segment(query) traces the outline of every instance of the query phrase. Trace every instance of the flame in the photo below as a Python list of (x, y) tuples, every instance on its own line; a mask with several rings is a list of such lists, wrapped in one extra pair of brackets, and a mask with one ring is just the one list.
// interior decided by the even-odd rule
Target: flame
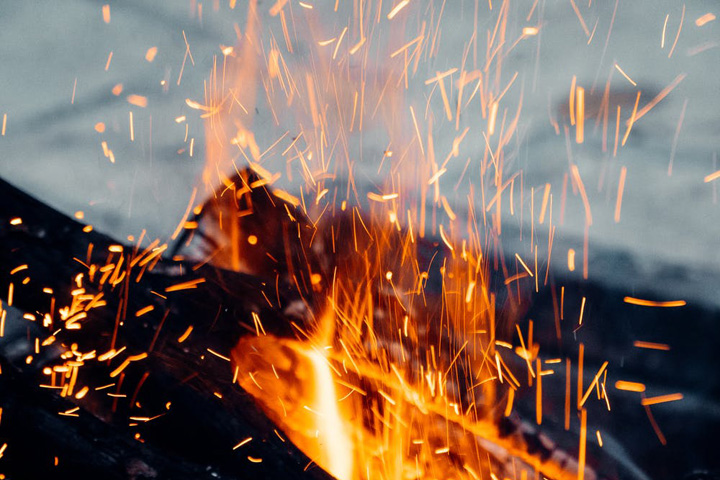
[[(240, 384), (262, 402), (265, 411), (282, 425), (289, 426), (286, 430), (292, 441), (303, 449), (307, 455), (321, 467), (339, 480), (353, 480), (354, 476), (354, 444), (351, 435), (352, 426), (348, 421), (347, 412), (343, 412), (328, 354), (327, 342), (331, 341), (336, 321), (329, 310), (320, 320), (320, 329), (310, 338), (305, 341), (290, 340), (265, 335), (241, 341), (234, 350), (233, 361), (240, 372), (246, 372), (251, 381), (241, 377)], [(245, 356), (247, 352), (252, 352), (250, 356)]]
[[(204, 216), (197, 228), (213, 243), (199, 253), (201, 261), (291, 285), (300, 298), (290, 306), (294, 339), (266, 333), (259, 318), (254, 318), (257, 336), (240, 340), (232, 354), (237, 381), (309, 458), (338, 479), (480, 478), (511, 464), (558, 479), (576, 478), (577, 464), (550, 454), (543, 458), (529, 453), (523, 439), (500, 434), (499, 414), (511, 415), (514, 392), (520, 385), (504, 352), (496, 350), (496, 310), (488, 258), (500, 235), (502, 193), (513, 188), (516, 175), (506, 178), (505, 151), (518, 125), (522, 93), (513, 119), (505, 104), (518, 72), (506, 83), (497, 75), (486, 72), (495, 55), (490, 53), (485, 69), (436, 71), (420, 88), (438, 89), (434, 102), (443, 115), (428, 115), (431, 99), (424, 106), (407, 100), (421, 58), (434, 55), (438, 26), (420, 22), (419, 36), (410, 31), (416, 3), (403, 0), (382, 16), (382, 2), (357, 1), (340, 8), (336, 2), (333, 12), (353, 10), (349, 21), (322, 25), (307, 3), (294, 13), (291, 2), (277, 1), (268, 12), (277, 30), (264, 31), (258, 1), (249, 1), (244, 32), (237, 28), (237, 47), (222, 49), (222, 65), (215, 64), (203, 103), (187, 100), (205, 118), (207, 159), (202, 181), (211, 199), (194, 211)], [(484, 207), (475, 212), (475, 186), (470, 187), (467, 225), (458, 218), (441, 188), (471, 126), (481, 118), (486, 128), (478, 137), (485, 152), (477, 173)], [(362, 198), (356, 184), (356, 150), (362, 152), (365, 131), (388, 139), (373, 181), (378, 187)], [(530, 335), (518, 356), (527, 364), (529, 377), (537, 377), (540, 404), (540, 361)], [(507, 2), (499, 9), (492, 42), (506, 42)], [(458, 134), (450, 143), (433, 138), (439, 121), (446, 120)], [(503, 263), (508, 295), (504, 315), (514, 315), (512, 278)], [(517, 257), (538, 286), (537, 250), (534, 265)], [(591, 215), (578, 169), (571, 178), (583, 194), (589, 224)], [(472, 101), (475, 122), (460, 118)], [(583, 88), (579, 88), (579, 118), (584, 118)], [(373, 25), (389, 21), (393, 28), (380, 32)], [(509, 394), (508, 407), (498, 412), (498, 401)], [(431, 235), (442, 242), (431, 247), (424, 237)], [(443, 161), (435, 154), (446, 147), (449, 153)], [(374, 56), (389, 59), (374, 65)], [(525, 29), (522, 38), (538, 33)]]
[(341, 411), (333, 374), (323, 349), (318, 349), (304, 342), (278, 338), (270, 335), (253, 338), (239, 343), (234, 351), (233, 359), (238, 369), (244, 373), (239, 378), (239, 384), (247, 391), (256, 397), (267, 414), (280, 425), (293, 443), (299, 446), (316, 463), (339, 480), (351, 480), (354, 476), (354, 449), (348, 425)]

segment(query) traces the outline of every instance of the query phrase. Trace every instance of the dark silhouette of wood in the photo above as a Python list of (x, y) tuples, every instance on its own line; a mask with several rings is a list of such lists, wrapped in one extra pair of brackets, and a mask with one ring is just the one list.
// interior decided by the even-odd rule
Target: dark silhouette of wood
[[(254, 331), (250, 312), (260, 312), (266, 329), (281, 336), (289, 332), (288, 322), (267, 304), (262, 292), (291, 302), (289, 289), (271, 289), (260, 278), (204, 266), (193, 271), (190, 264), (163, 259), (138, 283), (129, 281), (104, 290), (108, 306), (93, 310), (81, 330), (56, 332), (57, 341), (37, 354), (33, 351), (36, 337), (41, 344), (54, 330), (22, 318), (22, 312), (48, 312), (51, 296), (58, 302), (69, 301), (75, 275), (88, 271), (78, 260), (85, 262), (90, 243), (94, 246), (91, 261), (102, 261), (115, 240), (96, 232), (85, 233), (80, 223), (52, 209), (0, 179), (0, 297), (6, 300), (5, 336), (0, 339), (0, 406), (2, 410), (0, 440), (8, 443), (0, 468), (9, 478), (155, 478), (190, 479), (293, 478), (324, 479), (331, 478), (278, 432), (249, 395), (233, 384), (230, 364), (208, 353), (208, 348), (227, 354), (240, 336)], [(117, 329), (116, 348), (125, 347), (128, 354), (149, 353), (144, 361), (131, 363), (114, 381), (123, 384), (108, 390), (126, 396), (113, 398), (94, 391), (99, 382), (112, 383), (108, 374), (118, 363), (99, 362), (79, 368), (78, 385), (90, 385), (90, 392), (82, 399), (60, 397), (59, 391), (38, 386), (49, 379), (41, 373), (44, 367), (58, 364), (58, 355), (73, 343), (83, 352), (95, 350), (100, 354), (110, 348), (119, 310), (127, 312), (124, 324)], [(194, 289), (157, 296), (169, 286), (198, 278), (206, 279)], [(151, 304), (156, 309), (136, 319), (134, 312)], [(13, 284), (14, 308), (6, 307), (9, 284)], [(192, 324), (193, 332), (184, 343), (176, 341)], [(248, 436), (254, 440), (236, 451), (233, 447)], [(129, 417), (150, 417), (162, 415), (148, 422), (132, 421)], [(21, 274), (9, 274), (17, 265), (29, 265)], [(78, 406), (77, 417), (60, 415)], [(83, 286), (92, 294), (97, 285), (86, 281)], [(133, 256), (132, 246), (123, 246), (127, 259)], [(23, 220), (18, 226), (10, 223), (15, 217)], [(263, 459), (259, 464), (247, 458)], [(42, 291), (51, 287), (53, 295)]]

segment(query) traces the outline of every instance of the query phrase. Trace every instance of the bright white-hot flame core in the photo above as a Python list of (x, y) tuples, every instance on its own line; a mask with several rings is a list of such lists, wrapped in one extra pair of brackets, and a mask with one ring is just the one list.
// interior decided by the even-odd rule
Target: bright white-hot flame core
[(315, 460), (339, 480), (350, 480), (353, 476), (353, 443), (348, 432), (347, 426), (341, 415), (338, 402), (337, 393), (333, 379), (333, 375), (328, 363), (328, 359), (318, 350), (307, 350), (305, 354), (312, 367), (314, 382), (314, 395), (312, 408), (319, 417), (317, 421), (317, 441), (323, 456)]

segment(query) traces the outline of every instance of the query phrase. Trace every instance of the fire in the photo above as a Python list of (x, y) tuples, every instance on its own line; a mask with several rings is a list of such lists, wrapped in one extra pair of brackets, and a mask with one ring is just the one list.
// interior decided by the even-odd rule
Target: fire
[[(548, 113), (556, 135), (565, 135), (568, 159), (562, 186), (529, 179), (518, 165), (524, 140), (522, 114), (527, 85), (523, 72), (503, 70), (508, 54), (538, 44), (546, 26), (533, 3), (515, 22), (509, 0), (481, 7), (486, 18), (479, 23), (480, 2), (474, 2), (474, 28), (466, 33), (443, 21), (446, 2), (355, 0), (351, 2), (248, 1), (243, 25), (235, 24), (235, 46), (220, 45), (204, 95), (185, 99), (186, 112), (173, 120), (186, 127), (197, 117), (205, 123), (206, 163), (171, 239), (183, 246), (173, 265), (184, 276), (151, 292), (159, 299), (194, 293), (213, 281), (184, 274), (207, 265), (252, 276), (260, 286), (246, 318), (232, 320), (249, 328), (225, 350), (202, 346), (200, 358), (223, 362), (237, 387), (250, 395), (281, 432), (315, 464), (339, 480), (482, 479), (547, 477), (556, 480), (597, 478), (587, 463), (589, 441), (608, 442), (588, 419), (591, 402), (611, 410), (607, 384), (611, 361), (585, 364), (585, 345), (548, 359), (540, 346), (539, 322), (520, 322), (527, 294), (551, 288), (557, 341), (562, 343), (560, 321), (576, 330), (590, 323), (592, 298), (577, 294), (578, 311), (565, 312), (566, 286), (555, 287), (549, 278), (555, 229), (564, 223), (566, 207), (581, 219), (582, 241), (562, 247), (554, 262), (588, 279), (590, 228), (605, 221), (601, 212), (591, 209), (595, 186), (588, 172), (572, 160), (571, 152), (599, 140), (609, 159), (627, 144), (636, 125), (686, 78), (682, 73), (655, 95), (641, 97), (639, 72), (615, 62), (610, 70), (624, 77), (622, 92), (610, 94), (610, 76), (602, 94), (584, 78), (567, 78), (566, 104)], [(69, 305), (25, 315), (26, 321), (63, 325), (41, 345), (52, 345), (62, 330), (81, 331), (116, 286), (123, 296), (108, 348), (84, 350), (62, 338), (62, 363), (42, 371), (61, 396), (78, 400), (94, 395), (88, 386), (79, 384), (78, 369), (86, 362), (107, 362), (110, 383), (93, 391), (115, 387), (113, 413), (125, 374), (154, 360), (153, 349), (163, 322), (145, 352), (123, 346), (118, 333), (125, 323), (149, 321), (166, 307), (154, 297), (128, 309), (129, 285), (139, 282), (173, 247), (157, 239), (143, 247), (144, 231), (136, 246), (109, 245), (104, 262), (93, 260), (92, 243), (85, 259), (74, 259), (87, 270), (75, 277)], [(563, 414), (565, 431), (577, 426), (577, 459), (557, 448), (551, 440), (515, 418), (523, 402), (535, 409), (525, 413), (538, 427)], [(682, 392), (645, 397), (645, 383), (617, 379), (615, 390), (636, 393), (662, 443), (666, 442), (648, 407), (684, 399)], [(598, 22), (590, 21), (589, 8), (570, 0), (579, 31), (592, 43)], [(614, 222), (619, 224), (628, 168), (622, 165), (613, 179)], [(685, 299), (652, 300), (625, 296), (624, 303), (638, 307), (681, 308)], [(522, 250), (503, 251), (503, 222), (520, 227)], [(203, 335), (202, 328), (184, 324), (171, 338), (184, 348)], [(458, 65), (444, 61), (443, 34), (463, 46)], [(16, 265), (6, 298), (9, 306), (31, 267)], [(635, 339), (632, 347), (666, 353), (671, 345)], [(128, 93), (129, 105), (149, 109), (148, 97)], [(116, 143), (101, 140), (102, 153), (114, 164)], [(268, 307), (283, 323), (270, 325), (262, 313)], [(146, 50), (145, 61), (160, 59), (157, 46)], [(148, 374), (143, 374), (129, 408), (142, 408), (135, 398)], [(668, 58), (676, 48), (685, 13), (685, 6)], [(129, 141), (135, 142), (135, 121), (129, 111)], [(716, 19), (708, 13), (694, 21), (698, 27)], [(606, 148), (614, 120), (615, 137), (611, 155)], [(161, 415), (127, 417), (133, 422), (147, 422)], [(102, 6), (102, 21), (110, 23), (110, 5)], [(186, 50), (177, 84), (191, 50), (183, 32)], [(234, 438), (236, 451), (254, 440)], [(213, 400), (226, 398), (227, 392), (212, 389)], [(101, 135), (110, 127), (98, 121), (94, 130)], [(9, 219), (10, 227), (24, 227), (22, 218)], [(0, 307), (0, 337), (4, 333), (5, 312)], [(720, 178), (716, 165), (704, 182)], [(79, 406), (59, 413), (78, 417)], [(124, 85), (116, 84), (111, 94), (121, 96)], [(682, 125), (686, 101), (676, 130), (675, 143)]]
[[(292, 337), (267, 335), (260, 317), (253, 317), (257, 336), (241, 339), (232, 354), (236, 381), (313, 461), (339, 479), (455, 477), (473, 479), (503, 468), (512, 457), (555, 478), (574, 477), (577, 468), (551, 454), (542, 459), (527, 452), (524, 440), (500, 434), (496, 405), (504, 395), (510, 395), (505, 417), (511, 415), (513, 393), (520, 386), (506, 353), (496, 350), (496, 308), (488, 261), (493, 229), (500, 231), (502, 192), (514, 181), (504, 179), (503, 149), (515, 132), (521, 104), (510, 122), (503, 101), (518, 75), (503, 83), (479, 70), (470, 72), (453, 68), (437, 72), (421, 84), (436, 91), (443, 118), (460, 131), (461, 115), (474, 98), (487, 122), (485, 156), (479, 171), (482, 191), (496, 185), (498, 193), (484, 210), (476, 212), (470, 195), (468, 222), (464, 227), (443, 192), (449, 164), (458, 158), (470, 124), (449, 145), (435, 144), (433, 118), (424, 106), (407, 104), (406, 94), (423, 55), (433, 54), (437, 30), (423, 22), (419, 35), (409, 42), (402, 40), (413, 2), (397, 2), (381, 19), (382, 3), (355, 2), (352, 30), (345, 25), (331, 36), (313, 17), (314, 8), (298, 12), (308, 24), (288, 26), (290, 3), (277, 1), (268, 13), (279, 20), (285, 47), (271, 35), (267, 45), (258, 2), (249, 2), (245, 27), (234, 50), (223, 50), (222, 65), (215, 65), (203, 104), (189, 99), (187, 105), (202, 112), (206, 123), (207, 161), (202, 180), (212, 199), (196, 211), (202, 244), (194, 250), (198, 261), (292, 285), (300, 298), (284, 308), (291, 318)], [(363, 146), (357, 136), (374, 129), (389, 139), (377, 171), (387, 170), (389, 180), (362, 200), (355, 184), (355, 161), (349, 149)], [(279, 133), (277, 139), (260, 138), (254, 129), (260, 108), (267, 112)], [(520, 354), (540, 388), (541, 364), (533, 365), (537, 351), (530, 338)], [(504, 42), (508, 7), (503, 3), (493, 35)], [(370, 65), (370, 51), (387, 55), (393, 61), (381, 69)], [(369, 25), (391, 21), (394, 32), (380, 36)], [(516, 255), (529, 277), (539, 277), (537, 258), (531, 266)], [(589, 217), (589, 207), (577, 169), (573, 178), (580, 187)], [(578, 88), (578, 115), (584, 119), (582, 88)], [(450, 151), (442, 162), (434, 156), (440, 145)], [(310, 49), (303, 60), (292, 54), (299, 47)], [(423, 240), (428, 233), (442, 240), (440, 245)], [(389, 43), (387, 53), (378, 43), (381, 36)], [(524, 29), (522, 37), (535, 35), (538, 30)], [(550, 188), (547, 184), (543, 205), (548, 206)], [(512, 301), (504, 307), (512, 315)]]
[(291, 441), (302, 448), (308, 456), (324, 469), (340, 480), (354, 479), (354, 446), (350, 431), (350, 426), (341, 411), (341, 404), (335, 384), (335, 378), (325, 351), (303, 342), (284, 340), (271, 335), (240, 342), (234, 351), (233, 359), (238, 369), (243, 372), (238, 378), (239, 384), (259, 400), (263, 408), (274, 421), (281, 425)]

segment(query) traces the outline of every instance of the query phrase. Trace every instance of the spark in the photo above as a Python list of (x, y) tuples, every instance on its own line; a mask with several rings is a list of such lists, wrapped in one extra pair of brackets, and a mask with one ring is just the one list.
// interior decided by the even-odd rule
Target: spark
[(615, 384), (615, 388), (619, 390), (626, 391), (635, 392), (639, 393), (644, 392), (646, 388), (644, 384), (641, 383), (618, 380)]
[(104, 23), (109, 24), (111, 19), (110, 14), (110, 4), (106, 4), (102, 6), (102, 16)]
[(664, 301), (658, 301), (646, 300), (627, 296), (622, 300), (626, 303), (634, 305), (649, 307), (661, 307), (668, 308), (681, 307), (686, 305), (686, 301), (682, 300)]
[(175, 240), (182, 230), (185, 223), (186, 222), (191, 210), (194, 203), (197, 192), (197, 188), (193, 188), (191, 196), (185, 211), (180, 221), (175, 230), (171, 236), (171, 240)]
[(684, 399), (683, 394), (679, 393), (673, 393), (675, 394), (670, 394), (653, 397), (645, 398), (641, 399), (641, 405), (645, 406), (649, 406), (667, 402), (678, 401)]
[(232, 362), (230, 358), (219, 353), (209, 348), (206, 349), (206, 350), (213, 355), (219, 358), (228, 362)]
[(641, 94), (638, 90), (635, 103), (632, 112), (630, 119), (628, 123), (627, 128), (622, 140), (621, 145), (624, 146), (628, 138), (633, 126), (636, 120), (637, 108)]
[(446, 235), (442, 223), (439, 227), (439, 232), (442, 240), (449, 249), (450, 251), (454, 251), (454, 249), (452, 245)]
[(686, 98), (683, 103), (683, 104), (677, 126), (676, 127), (671, 148), (670, 162), (669, 162), (667, 174), (670, 176), (672, 175), (673, 166), (679, 138), (685, 115), (688, 102), (688, 99)]
[(154, 310), (155, 307), (153, 305), (149, 305), (139, 310), (135, 313), (135, 317), (139, 317)]
[(580, 312), (578, 325), (582, 325), (583, 321), (583, 316), (585, 308), (586, 301), (586, 297), (583, 296), (582, 299), (581, 303), (581, 307)]
[(681, 33), (684, 21), (685, 11), (685, 5), (684, 3), (682, 9), (681, 14), (680, 23), (672, 46), (668, 54), (668, 58), (671, 58), (678, 41)]
[(253, 437), (249, 437), (241, 441), (236, 445), (233, 448), (233, 450), (236, 450), (241, 447), (247, 444), (252, 441)]
[(168, 293), (173, 292), (190, 289), (195, 289), (200, 284), (204, 283), (206, 280), (202, 278), (192, 280), (173, 285), (165, 288), (165, 292)]
[(509, 389), (508, 394), (508, 399), (504, 413), (504, 417), (509, 417), (511, 414), (514, 401), (514, 391), (513, 389)]
[(442, 168), (437, 172), (428, 180), (427, 185), (431, 185), (438, 181), (439, 178), (445, 173), (446, 173), (447, 169), (443, 168)]
[(663, 99), (675, 88), (682, 82), (687, 75), (683, 73), (679, 75), (655, 97), (646, 105), (638, 111), (634, 121), (636, 121), (643, 117), (646, 114)]
[(452, 75), (458, 71), (458, 68), (452, 68), (444, 72), (437, 72), (435, 76), (425, 81), (425, 85), (430, 85), (433, 83), (438, 82), (443, 79), (451, 75)]
[(534, 276), (532, 272), (527, 265), (517, 253), (515, 255), (516, 260), (517, 259), (528, 274), (531, 278), (532, 277)]
[(619, 223), (620, 219), (622, 201), (625, 183), (627, 171), (627, 169), (624, 165), (621, 169), (617, 195), (615, 210), (614, 219), (615, 223)]
[(705, 25), (710, 22), (715, 20), (716, 16), (711, 13), (707, 13), (697, 18), (695, 22), (696, 26), (700, 27)]
[(145, 56), (145, 60), (151, 64), (154, 60), (157, 54), (158, 50), (156, 46), (154, 46), (149, 48), (146, 52)]
[(581, 411), (581, 419), (580, 436), (578, 462), (578, 480), (584, 480), (585, 474), (586, 451), (587, 429), (587, 411), (583, 408)]
[(76, 393), (75, 397), (76, 399), (80, 399), (84, 398), (89, 391), (89, 387), (85, 386), (83, 388)]
[(131, 94), (127, 96), (127, 102), (133, 105), (143, 108), (147, 107), (148, 102), (146, 97), (134, 94)]
[(573, 164), (571, 167), (571, 172), (574, 179), (580, 192), (584, 207), (586, 216), (586, 226), (591, 226), (593, 222), (589, 202), (577, 165)]
[(577, 109), (576, 116), (576, 143), (581, 144), (584, 142), (584, 130), (585, 108), (584, 97), (585, 90), (581, 87), (577, 87), (576, 94), (576, 105)]
[(666, 344), (642, 341), (634, 341), (632, 346), (639, 348), (651, 349), (665, 351), (670, 351), (670, 346)]
[(110, 377), (113, 378), (117, 376), (126, 368), (130, 365), (130, 363), (142, 360), (148, 357), (147, 353), (143, 352), (143, 353), (136, 355), (132, 356), (128, 356), (118, 367), (109, 374)]
[(387, 202), (387, 201), (395, 199), (399, 197), (399, 194), (395, 193), (389, 194), (385, 194), (381, 195), (371, 192), (367, 193), (367, 198), (370, 200), (378, 202)]
[(594, 388), (597, 384), (600, 377), (608, 365), (608, 361), (605, 361), (600, 368), (595, 376), (592, 381), (579, 403), (579, 407), (582, 408), (585, 403), (592, 392)]
[(538, 221), (541, 226), (544, 222), (547, 209), (550, 191), (551, 186), (550, 183), (546, 183), (544, 190), (542, 203), (540, 215)]
[(10, 271), (10, 275), (13, 275), (21, 271), (29, 269), (27, 264), (24, 264), (17, 267), (16, 267)]
[(193, 330), (193, 325), (190, 325), (185, 331), (178, 339), (178, 343), (182, 343), (189, 337)]
[(708, 183), (717, 179), (720, 178), (720, 170), (716, 171), (711, 174), (707, 175), (704, 179), (704, 183)]
[(280, 199), (285, 201), (290, 204), (294, 207), (300, 206), (300, 201), (298, 198), (283, 190), (275, 189), (272, 194)]
[(410, 0), (401, 0), (390, 12), (387, 16), (387, 20), (392, 20), (403, 8), (409, 4)]
[(620, 66), (616, 63), (615, 62), (614, 66), (623, 76), (624, 77), (634, 86), (637, 86), (637, 83), (628, 76)]
[(269, 11), (270, 15), (274, 17), (278, 15), (288, 1), (289, 0), (277, 0), (275, 4), (273, 5)]
[(590, 32), (579, 10), (574, 1), (575, 0), (570, 0), (571, 5), (575, 13), (579, 20), (583, 30), (588, 38), (589, 37), (591, 36)]

